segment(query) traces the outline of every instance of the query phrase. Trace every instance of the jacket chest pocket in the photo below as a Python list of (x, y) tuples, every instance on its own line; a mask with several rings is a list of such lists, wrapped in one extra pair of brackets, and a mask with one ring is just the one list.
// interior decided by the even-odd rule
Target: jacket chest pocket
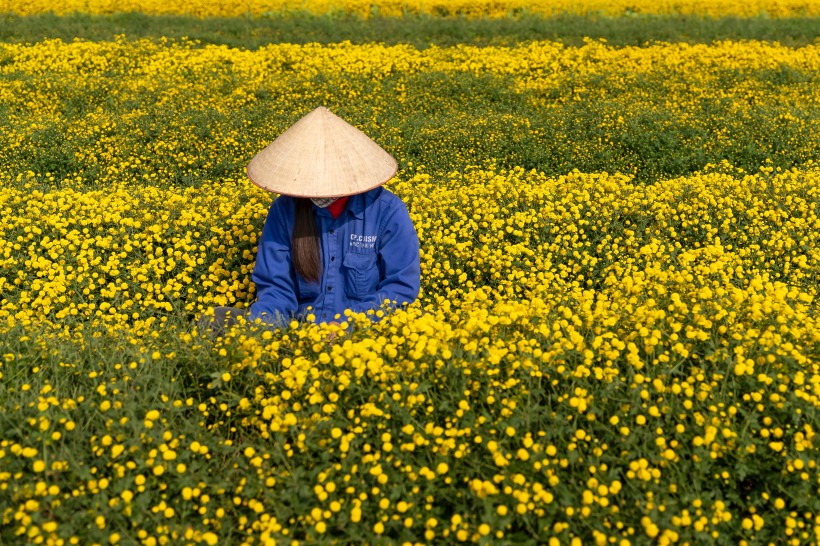
[(367, 254), (349, 253), (344, 256), (343, 263), (345, 290), (347, 296), (354, 299), (363, 299), (370, 295), (375, 294), (379, 283), (379, 271), (375, 253)]

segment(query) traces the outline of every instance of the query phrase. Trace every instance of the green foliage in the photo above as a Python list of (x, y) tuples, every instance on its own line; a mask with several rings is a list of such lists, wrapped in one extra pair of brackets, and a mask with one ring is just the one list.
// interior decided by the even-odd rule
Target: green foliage
[(357, 43), (383, 42), (387, 44), (408, 43), (420, 48), (463, 44), (486, 45), (508, 45), (535, 40), (553, 40), (575, 46), (581, 45), (585, 38), (604, 39), (613, 45), (641, 45), (654, 41), (704, 43), (719, 40), (769, 40), (795, 47), (814, 43), (820, 35), (818, 18), (755, 18), (641, 15), (629, 17), (610, 17), (564, 15), (550, 18), (529, 14), (522, 14), (499, 19), (474, 19), (409, 14), (401, 18), (375, 16), (367, 19), (348, 14), (314, 15), (295, 11), (288, 14), (273, 14), (265, 17), (201, 18), (181, 16), (154, 16), (132, 13), (98, 16), (82, 14), (21, 16), (0, 13), (0, 42), (34, 42), (49, 38), (98, 40), (111, 40), (120, 35), (130, 38), (173, 39), (188, 38), (206, 44), (223, 44), (233, 47), (254, 49), (269, 43), (335, 43), (347, 40)]

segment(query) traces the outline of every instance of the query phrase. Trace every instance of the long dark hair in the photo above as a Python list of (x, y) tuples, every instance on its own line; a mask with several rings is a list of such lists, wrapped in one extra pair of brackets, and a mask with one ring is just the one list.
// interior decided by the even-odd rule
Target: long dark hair
[(305, 280), (319, 282), (322, 272), (319, 237), (312, 205), (310, 199), (304, 198), (296, 198), (295, 220), (292, 235), (292, 260), (297, 273), (302, 276)]

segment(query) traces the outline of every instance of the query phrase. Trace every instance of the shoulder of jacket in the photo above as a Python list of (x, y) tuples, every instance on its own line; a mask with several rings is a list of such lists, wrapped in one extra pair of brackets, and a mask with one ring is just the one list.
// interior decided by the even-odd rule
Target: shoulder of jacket
[(390, 206), (392, 208), (405, 206), (403, 200), (395, 194), (389, 190), (383, 187), (375, 188), (381, 191), (373, 198), (383, 204)]
[(287, 195), (279, 195), (273, 199), (273, 203), (279, 205), (277, 206), (289, 205), (295, 202), (295, 198), (291, 196)]
[(295, 200), (293, 197), (285, 195), (280, 195), (272, 201), (270, 208), (272, 209), (285, 211), (286, 210), (292, 210), (295, 205)]

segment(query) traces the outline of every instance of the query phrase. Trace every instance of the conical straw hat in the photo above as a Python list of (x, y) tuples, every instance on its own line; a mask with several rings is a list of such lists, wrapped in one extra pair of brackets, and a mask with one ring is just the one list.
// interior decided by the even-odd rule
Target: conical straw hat
[(300, 119), (255, 156), (247, 166), (247, 175), (254, 184), (268, 191), (296, 197), (338, 197), (360, 193), (384, 184), (394, 176), (398, 166), (396, 160), (365, 134), (323, 107), (319, 107)]

